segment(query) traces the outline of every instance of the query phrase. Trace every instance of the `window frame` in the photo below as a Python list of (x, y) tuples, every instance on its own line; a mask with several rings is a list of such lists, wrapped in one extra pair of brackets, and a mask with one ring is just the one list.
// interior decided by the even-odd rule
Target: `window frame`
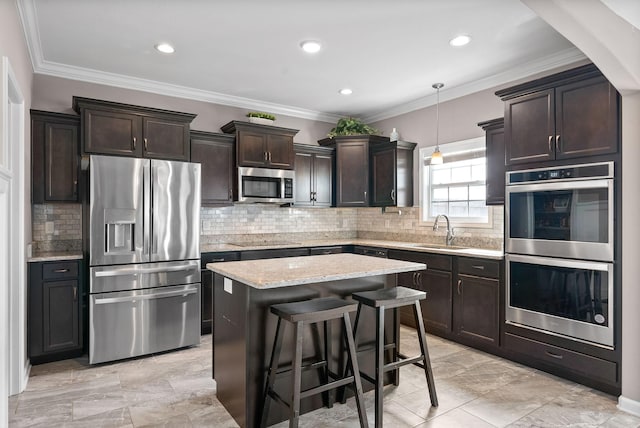
[[(434, 224), (435, 216), (429, 216), (429, 208), (431, 204), (431, 193), (432, 188), (430, 183), (431, 173), (430, 158), (436, 146), (429, 147), (424, 147), (419, 150), (419, 165), (420, 171), (419, 175), (420, 185), (419, 196), (420, 194), (420, 224), (424, 226)], [(445, 163), (447, 163), (447, 159), (451, 162), (459, 161), (483, 157), (486, 164), (485, 137), (479, 137), (470, 139), (458, 141), (439, 145), (443, 155)], [(470, 228), (484, 228), (489, 229), (493, 227), (492, 209), (487, 205), (487, 216), (486, 220), (480, 217), (450, 217), (451, 226)], [(485, 176), (484, 183), (486, 187), (486, 165), (485, 168)], [(462, 184), (469, 184), (473, 182), (465, 182)]]

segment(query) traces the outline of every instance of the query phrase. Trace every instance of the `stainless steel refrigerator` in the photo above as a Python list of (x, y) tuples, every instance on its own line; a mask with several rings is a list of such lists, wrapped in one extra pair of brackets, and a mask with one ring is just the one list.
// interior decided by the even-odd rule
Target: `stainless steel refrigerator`
[(93, 364), (126, 358), (198, 344), (200, 340), (200, 272), (199, 231), (200, 196), (200, 165), (193, 163), (105, 156), (91, 156), (89, 166), (89, 283), (89, 362)]

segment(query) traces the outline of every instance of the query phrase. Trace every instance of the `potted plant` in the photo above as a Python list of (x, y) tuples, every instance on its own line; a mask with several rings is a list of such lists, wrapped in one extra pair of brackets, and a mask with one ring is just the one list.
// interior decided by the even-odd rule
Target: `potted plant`
[(272, 125), (276, 118), (273, 114), (266, 113), (262, 112), (250, 112), (245, 115), (249, 118), (249, 122), (252, 123), (267, 125)]
[(331, 129), (327, 137), (332, 138), (336, 136), (361, 135), (373, 134), (377, 134), (379, 131), (364, 123), (360, 119), (349, 117), (339, 119), (335, 127)]

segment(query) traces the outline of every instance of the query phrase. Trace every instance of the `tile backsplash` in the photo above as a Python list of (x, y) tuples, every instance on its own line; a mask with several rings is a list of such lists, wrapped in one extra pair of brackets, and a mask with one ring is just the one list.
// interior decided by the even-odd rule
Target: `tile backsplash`
[[(238, 204), (233, 206), (216, 208), (205, 207), (201, 208), (201, 244), (231, 243), (294, 242), (318, 239), (348, 239), (359, 238), (439, 244), (444, 243), (444, 227), (434, 233), (431, 223), (420, 223), (418, 207), (383, 210), (379, 208), (313, 208), (283, 207), (254, 204)], [(47, 204), (33, 206), (33, 231), (34, 251), (80, 251), (82, 246), (82, 204)], [(503, 233), (504, 211), (502, 207), (492, 207), (492, 228), (467, 228), (457, 227), (454, 245), (503, 250)]]
[(36, 204), (32, 205), (32, 228), (33, 250), (38, 252), (61, 251), (80, 251), (82, 248), (82, 204), (76, 204), (62, 203), (60, 204)]

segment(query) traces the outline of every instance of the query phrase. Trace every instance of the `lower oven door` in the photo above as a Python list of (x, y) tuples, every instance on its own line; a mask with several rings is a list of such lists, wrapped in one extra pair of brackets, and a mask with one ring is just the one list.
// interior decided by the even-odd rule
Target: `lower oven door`
[(589, 342), (610, 347), (614, 346), (613, 277), (613, 264), (609, 263), (531, 256), (506, 254), (506, 302), (505, 317), (507, 323), (541, 330), (576, 340)]
[(94, 294), (90, 294), (90, 319), (89, 332), (90, 336), (89, 359), (90, 364), (100, 363), (200, 344), (200, 283), (137, 290)]

